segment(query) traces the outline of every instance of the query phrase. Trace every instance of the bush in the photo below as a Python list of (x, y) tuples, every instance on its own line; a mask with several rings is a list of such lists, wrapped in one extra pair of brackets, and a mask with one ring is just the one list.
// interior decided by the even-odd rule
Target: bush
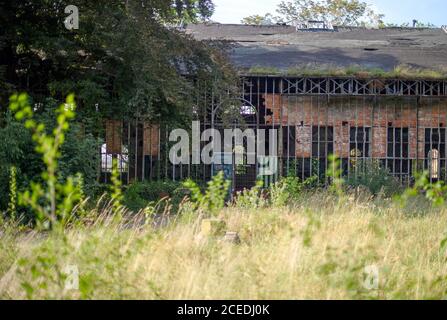
[(255, 209), (262, 208), (267, 206), (267, 202), (264, 196), (262, 188), (263, 188), (263, 181), (258, 180), (253, 188), (249, 189), (245, 189), (242, 191), (237, 192), (234, 201), (234, 208)]
[[(32, 139), (32, 135), (30, 131), (8, 111), (3, 116), (0, 131), (0, 142), (2, 146), (0, 149), (0, 212), (7, 209), (9, 198), (9, 178), (10, 168), (14, 166), (17, 168), (17, 189), (19, 192), (29, 187), (31, 181), (40, 182), (42, 181), (41, 173), (45, 167), (39, 154), (35, 152), (36, 144)], [(62, 180), (70, 176), (74, 176), (78, 173), (82, 174), (84, 183), (84, 191), (87, 196), (95, 196), (98, 185), (97, 181), (99, 158), (99, 152), (100, 140), (95, 138), (92, 135), (84, 133), (82, 122), (72, 122), (68, 131), (65, 136), (65, 142), (61, 148), (61, 156), (58, 162), (59, 169), (58, 172)], [(54, 99), (47, 99), (43, 107), (43, 112), (36, 112), (34, 115), (36, 122), (45, 124), (48, 133), (52, 132), (56, 125), (54, 113), (58, 105)], [(27, 209), (19, 208), (20, 213), (24, 214)]]
[(174, 203), (180, 202), (182, 199), (182, 193), (180, 189), (181, 184), (179, 182), (167, 181), (148, 181), (146, 182), (136, 182), (128, 186), (124, 193), (124, 198), (123, 202), (126, 207), (135, 212), (140, 210), (144, 208), (151, 202), (158, 201), (162, 198), (166, 197), (170, 197)]
[(198, 184), (190, 179), (186, 180), (183, 184), (183, 187), (189, 190), (190, 194), (190, 201), (198, 211), (212, 216), (217, 214), (217, 212), (225, 206), (225, 203), (229, 196), (229, 189), (231, 182), (225, 179), (223, 171), (219, 171), (210, 181), (208, 181), (206, 189), (203, 192)]
[(291, 176), (289, 176), (280, 179), (277, 183), (273, 184), (270, 188), (270, 195), (271, 201), (274, 206), (283, 206), (298, 199), (299, 196), (304, 187), (304, 183), (300, 182), (299, 178)]
[(387, 196), (390, 196), (402, 191), (402, 187), (398, 179), (391, 175), (387, 169), (381, 166), (379, 162), (372, 160), (367, 161), (358, 163), (356, 173), (351, 173), (350, 177), (346, 178), (346, 186), (356, 187), (363, 186), (367, 188), (373, 195), (377, 195), (381, 193)]

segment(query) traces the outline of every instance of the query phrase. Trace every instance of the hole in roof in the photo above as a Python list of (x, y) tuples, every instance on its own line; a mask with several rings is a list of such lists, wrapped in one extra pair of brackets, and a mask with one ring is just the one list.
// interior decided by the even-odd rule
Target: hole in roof
[(364, 48), (365, 51), (377, 51), (380, 49), (374, 48)]
[(266, 36), (276, 35), (273, 33), (261, 33), (261, 35)]

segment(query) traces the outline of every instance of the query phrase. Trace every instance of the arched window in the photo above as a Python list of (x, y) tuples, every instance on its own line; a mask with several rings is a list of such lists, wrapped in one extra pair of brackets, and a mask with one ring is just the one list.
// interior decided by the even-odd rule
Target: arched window
[(436, 149), (432, 149), (428, 154), (428, 165), (431, 179), (439, 179), (440, 162), (439, 151)]

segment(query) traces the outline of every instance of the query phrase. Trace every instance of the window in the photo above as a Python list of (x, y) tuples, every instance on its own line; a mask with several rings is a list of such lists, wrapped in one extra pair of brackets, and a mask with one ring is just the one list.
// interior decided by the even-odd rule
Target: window
[(333, 147), (334, 141), (334, 134), (333, 127), (328, 127), (320, 126), (322, 127), (314, 126), (312, 128), (312, 157), (317, 158), (327, 158), (328, 155), (333, 154), (334, 146)]
[(403, 158), (408, 158), (409, 154), (409, 132), (408, 128), (388, 128), (388, 137), (387, 154), (388, 158), (400, 159)]
[(425, 128), (425, 153), (427, 156), (427, 167), (428, 167), (431, 179), (440, 179), (441, 160), (445, 160), (446, 152), (446, 128)]
[(256, 113), (256, 108), (252, 106), (248, 105), (244, 105), (240, 107), (240, 114), (244, 116), (251, 115), (255, 115)]
[(426, 128), (425, 131), (425, 153), (428, 154), (428, 152), (434, 149), (436, 149), (439, 153), (439, 157), (443, 159), (445, 158), (446, 154), (446, 129), (444, 128)]
[(367, 127), (350, 127), (350, 158), (365, 158), (370, 157), (371, 128)]
[(283, 153), (285, 157), (295, 157), (296, 151), (296, 130), (295, 126), (286, 126), (288, 127), (283, 127)]
[(117, 159), (117, 163), (118, 171), (123, 173), (127, 172), (128, 164), (128, 149), (124, 146), (122, 146), (122, 152), (119, 154), (113, 154), (107, 153), (107, 146), (108, 145), (104, 144), (101, 147), (101, 171), (104, 172), (111, 172), (112, 170), (112, 162), (114, 158)]
[(386, 165), (388, 169), (391, 173), (395, 175), (406, 176), (410, 174), (411, 168), (411, 162), (409, 159), (409, 128), (399, 128), (391, 127), (388, 128), (387, 147), (387, 156)]

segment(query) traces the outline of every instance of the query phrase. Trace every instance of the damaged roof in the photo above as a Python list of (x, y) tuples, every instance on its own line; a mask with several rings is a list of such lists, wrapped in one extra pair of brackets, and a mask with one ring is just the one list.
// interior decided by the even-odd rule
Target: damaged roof
[(447, 68), (447, 33), (440, 28), (391, 28), (377, 29), (338, 27), (335, 31), (323, 30), (315, 30), (311, 31), (301, 30), (297, 31), (295, 27), (278, 25), (260, 26), (211, 23), (213, 24), (194, 24), (186, 26), (186, 32), (199, 40), (227, 41), (233, 43), (229, 48), (229, 55), (233, 63), (238, 67), (246, 71), (254, 67), (274, 68), (283, 71), (303, 65), (329, 65), (341, 67), (346, 67), (356, 65), (366, 68), (376, 68), (388, 71), (402, 65), (422, 69), (438, 70), (445, 72)]

